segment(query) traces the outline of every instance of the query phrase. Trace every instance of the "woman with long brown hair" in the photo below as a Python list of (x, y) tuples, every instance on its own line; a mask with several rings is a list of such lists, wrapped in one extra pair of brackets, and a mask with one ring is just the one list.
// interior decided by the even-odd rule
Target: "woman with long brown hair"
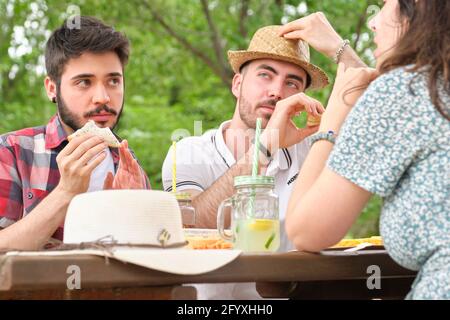
[[(286, 221), (287, 234), (299, 250), (318, 251), (333, 245), (343, 238), (373, 194), (384, 198), (380, 224), (380, 229), (386, 249), (393, 259), (406, 268), (420, 271), (407, 298), (414, 299), (450, 299), (450, 0), (386, 0), (381, 11), (369, 23), (375, 34), (377, 69), (349, 68), (339, 65), (336, 81), (318, 133), (311, 138), (311, 150), (302, 168), (289, 204)], [(292, 25), (284, 30), (285, 35), (292, 31)]]

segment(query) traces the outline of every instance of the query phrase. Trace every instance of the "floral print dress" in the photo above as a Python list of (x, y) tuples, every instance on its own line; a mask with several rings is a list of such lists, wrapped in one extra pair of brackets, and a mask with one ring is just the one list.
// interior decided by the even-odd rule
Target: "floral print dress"
[[(328, 168), (364, 189), (381, 196), (384, 200), (380, 221), (380, 230), (387, 252), (397, 263), (406, 268), (419, 271), (407, 299), (450, 299), (450, 122), (442, 116), (431, 102), (426, 73), (414, 73), (408, 71), (408, 67), (396, 69), (381, 76), (372, 83), (350, 113), (343, 126), (327, 164)], [(441, 80), (438, 84), (442, 108), (446, 115), (450, 114), (450, 98)]]

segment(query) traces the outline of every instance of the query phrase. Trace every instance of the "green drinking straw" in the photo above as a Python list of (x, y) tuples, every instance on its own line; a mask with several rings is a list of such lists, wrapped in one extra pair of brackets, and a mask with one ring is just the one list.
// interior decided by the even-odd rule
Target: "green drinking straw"
[[(254, 178), (258, 176), (259, 163), (259, 151), (261, 128), (261, 124), (262, 120), (261, 118), (257, 118), (256, 126), (255, 139), (255, 145), (253, 157), (252, 172), (252, 177), (255, 177)], [(256, 194), (255, 189), (254, 187), (250, 198), (249, 208), (250, 212), (250, 216), (255, 216), (254, 213), (254, 206), (255, 198)]]
[(252, 178), (258, 176), (259, 163), (258, 163), (260, 143), (261, 125), (262, 120), (261, 118), (257, 118), (256, 126), (255, 139), (255, 146), (253, 158), (252, 174)]

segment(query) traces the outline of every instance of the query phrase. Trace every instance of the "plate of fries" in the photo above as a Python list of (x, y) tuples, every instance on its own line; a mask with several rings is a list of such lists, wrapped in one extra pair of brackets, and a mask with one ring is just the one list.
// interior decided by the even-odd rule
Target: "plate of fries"
[(381, 236), (373, 236), (369, 238), (346, 239), (342, 240), (335, 245), (326, 250), (335, 250), (354, 251), (367, 249), (368, 250), (384, 250), (384, 246), (383, 241)]
[(185, 228), (184, 230), (186, 241), (188, 241), (188, 248), (197, 250), (212, 249), (232, 249), (234, 244), (221, 238), (217, 230), (215, 229), (203, 229)]

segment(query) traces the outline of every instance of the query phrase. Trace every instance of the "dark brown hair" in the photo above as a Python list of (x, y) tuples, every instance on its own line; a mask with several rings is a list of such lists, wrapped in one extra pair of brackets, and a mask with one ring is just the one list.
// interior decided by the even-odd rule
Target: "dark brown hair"
[(380, 65), (380, 73), (382, 74), (396, 68), (409, 65), (413, 65), (409, 71), (414, 72), (426, 72), (428, 77), (428, 86), (432, 102), (440, 113), (448, 120), (450, 120), (449, 114), (445, 112), (442, 107), (442, 102), (439, 96), (438, 82), (440, 78), (443, 78), (444, 91), (450, 95), (450, 21), (449, 17), (450, 7), (450, 1), (446, 0), (420, 0), (416, 2), (415, 0), (398, 0), (400, 18), (406, 22), (407, 28), (395, 46), (392, 54)]
[(119, 58), (123, 68), (128, 61), (129, 53), (129, 42), (125, 35), (117, 31), (112, 27), (106, 25), (96, 18), (84, 16), (74, 17), (73, 21), (79, 21), (79, 26), (73, 25), (72, 21), (66, 20), (61, 27), (54, 31), (50, 37), (46, 45), (45, 56), (45, 63), (48, 76), (54, 81), (59, 83), (65, 66), (70, 59), (80, 57), (84, 52), (103, 53), (111, 51), (115, 52)]

